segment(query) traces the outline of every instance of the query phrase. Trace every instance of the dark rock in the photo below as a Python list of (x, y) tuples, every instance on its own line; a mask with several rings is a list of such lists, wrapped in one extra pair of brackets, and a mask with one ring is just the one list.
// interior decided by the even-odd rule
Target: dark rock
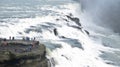
[[(83, 32), (82, 30), (82, 26), (79, 19), (80, 18), (74, 17), (73, 16), (70, 12), (70, 15), (66, 15), (66, 17), (72, 21), (74, 21), (78, 26), (66, 24), (70, 27), (72, 27), (78, 29)], [(83, 30), (89, 35), (90, 34), (87, 30)]]
[(61, 19), (56, 19), (56, 21), (59, 21)]
[(78, 26), (66, 24), (70, 27), (75, 28), (81, 31), (82, 32), (83, 32), (82, 29), (83, 27), (82, 26)]
[(89, 35), (90, 34), (86, 29), (85, 32)]
[(112, 65), (116, 65), (112, 62), (106, 62), (106, 64)]
[(17, 32), (20, 34), (22, 34), (22, 32)]
[(69, 22), (67, 19), (63, 18), (61, 18), (67, 22)]
[(55, 36), (59, 35), (58, 34), (56, 27), (53, 31)]
[(61, 38), (67, 38), (64, 36), (58, 36)]
[(72, 25), (73, 26), (69, 26), (80, 30), (83, 28), (81, 27), (80, 27)]
[(55, 67), (55, 65), (56, 63), (54, 58), (52, 58), (50, 59), (53, 66)]
[(73, 17), (66, 15), (67, 17), (68, 18), (73, 21), (78, 25), (81, 26), (79, 18), (75, 17)]
[(64, 55), (60, 55), (66, 58), (68, 60), (70, 59)]

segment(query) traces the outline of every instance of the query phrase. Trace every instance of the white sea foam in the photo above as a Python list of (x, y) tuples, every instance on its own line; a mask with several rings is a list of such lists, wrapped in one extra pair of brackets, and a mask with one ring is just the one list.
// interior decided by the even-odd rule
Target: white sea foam
[[(108, 51), (113, 52), (113, 49), (108, 47), (104, 47), (104, 46), (100, 44), (102, 43), (98, 43), (90, 39), (85, 33), (84, 29), (83, 27), (82, 31), (79, 30), (68, 26), (64, 20), (60, 20), (59, 22), (55, 20), (59, 16), (53, 16), (49, 15), (47, 16), (43, 16), (34, 18), (18, 19), (17, 22), (12, 24), (6, 23), (7, 27), (0, 27), (1, 37), (6, 37), (6, 38), (10, 36), (23, 36), (36, 37), (40, 37), (41, 35), (41, 38), (37, 38), (44, 41), (49, 42), (47, 45), (51, 42), (57, 45), (59, 44), (63, 47), (57, 48), (51, 51), (48, 47), (48, 51), (49, 49), (47, 57), (51, 60), (51, 58), (53, 58), (51, 62), (53, 67), (55, 63), (55, 67), (115, 67), (115, 66), (107, 64), (105, 62), (102, 58), (98, 57), (102, 54), (101, 51)], [(66, 5), (59, 6), (63, 7), (67, 9), (62, 9), (62, 10), (55, 7), (50, 8), (50, 6), (49, 5), (49, 10), (51, 10), (60, 13), (58, 14), (63, 14), (59, 17), (64, 17), (64, 14), (67, 14), (72, 13), (76, 15), (78, 14), (75, 12), (78, 6), (77, 4), (77, 6), (73, 4), (68, 4)], [(30, 31), (29, 33), (25, 33), (24, 31), (31, 26), (44, 25), (48, 22), (52, 23), (57, 24), (51, 28), (50, 27), (50, 31), (48, 30), (44, 30), (43, 28), (43, 32)], [(80, 44), (81, 42), (81, 44), (83, 48), (73, 47), (67, 42), (63, 42), (64, 38), (59, 38), (59, 36), (63, 36), (69, 39), (77, 39)], [(59, 35), (57, 36), (55, 36), (53, 31), (54, 27), (56, 28)], [(19, 32), (23, 33), (21, 34), (17, 33)], [(48, 9), (47, 7), (44, 10)], [(54, 46), (52, 45), (50, 44), (50, 46)], [(39, 29), (41, 29), (40, 27)]]

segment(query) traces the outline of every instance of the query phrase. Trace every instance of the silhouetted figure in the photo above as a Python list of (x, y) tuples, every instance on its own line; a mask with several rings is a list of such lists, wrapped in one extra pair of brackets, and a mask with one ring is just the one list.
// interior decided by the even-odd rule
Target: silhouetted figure
[(13, 40), (16, 38), (12, 37), (12, 41)]
[(32, 46), (28, 46), (30, 47), (26, 48), (26, 51), (29, 52), (32, 50)]
[(6, 46), (7, 44), (6, 38), (4, 39), (3, 40), (3, 45)]
[(33, 42), (32, 45), (32, 47), (35, 47), (35, 42)]
[(11, 36), (10, 35), (9, 40), (11, 40)]
[(33, 40), (35, 41), (35, 36)]
[(25, 38), (27, 39), (25, 40), (30, 41), (30, 38), (28, 37)]
[(6, 41), (6, 38), (4, 38), (3, 41)]
[(23, 40), (24, 42), (25, 38), (24, 36), (22, 40)]

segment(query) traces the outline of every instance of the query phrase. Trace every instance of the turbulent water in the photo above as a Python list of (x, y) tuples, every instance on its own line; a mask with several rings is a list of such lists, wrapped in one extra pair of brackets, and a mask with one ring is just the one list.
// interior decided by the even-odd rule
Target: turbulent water
[[(57, 0), (43, 0), (45, 1), (39, 0), (0, 0), (0, 37), (5, 38), (9, 38), (9, 36), (13, 36), (17, 39), (26, 36), (33, 38), (34, 37), (42, 43), (44, 43), (47, 48), (47, 56), (46, 56), (49, 60), (49, 67), (120, 67), (120, 36), (112, 30), (108, 28), (95, 24), (93, 20), (89, 18), (91, 16), (87, 14), (87, 12), (83, 10), (84, 7), (79, 3), (75, 1), (69, 0), (70, 1), (64, 0), (59, 1)], [(70, 18), (77, 18), (77, 21), (74, 20)], [(80, 21), (79, 23), (78, 21), (79, 19)]]

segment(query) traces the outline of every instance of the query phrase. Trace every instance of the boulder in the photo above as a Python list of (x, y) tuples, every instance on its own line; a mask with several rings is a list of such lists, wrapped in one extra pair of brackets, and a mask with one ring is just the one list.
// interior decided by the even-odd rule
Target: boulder
[(59, 35), (58, 34), (56, 27), (53, 31), (55, 36)]

